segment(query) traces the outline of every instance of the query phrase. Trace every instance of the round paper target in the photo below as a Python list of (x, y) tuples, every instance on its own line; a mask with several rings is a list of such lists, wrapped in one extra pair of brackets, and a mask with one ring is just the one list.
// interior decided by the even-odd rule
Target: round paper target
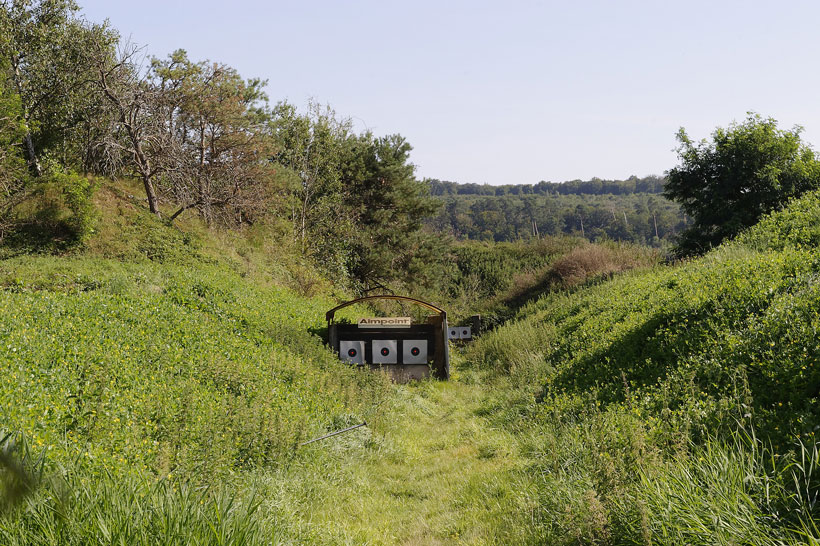
[(410, 353), (414, 356), (419, 356), (420, 352), (421, 352), (419, 348), (417, 347), (412, 347)]
[(354, 358), (356, 357), (358, 353), (356, 349), (354, 348), (350, 348), (347, 353), (349, 357)]
[(391, 353), (390, 352), (389, 348), (385, 347), (383, 347), (380, 352), (382, 356), (387, 356)]

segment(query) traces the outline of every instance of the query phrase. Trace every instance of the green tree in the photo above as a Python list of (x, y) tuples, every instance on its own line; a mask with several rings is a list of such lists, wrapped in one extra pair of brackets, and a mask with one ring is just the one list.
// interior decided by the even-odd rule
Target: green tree
[(436, 260), (435, 239), (422, 230), (423, 223), (436, 212), (441, 202), (430, 198), (428, 185), (414, 177), (415, 166), (409, 162), (409, 154), (412, 148), (403, 136), (397, 135), (375, 138), (366, 133), (357, 139), (356, 153), (348, 157), (354, 161), (355, 169), (348, 162), (345, 177), (348, 188), (346, 205), (356, 219), (357, 231), (349, 270), (362, 291), (385, 288), (398, 281), (408, 284), (426, 284), (427, 274)]
[(292, 181), (289, 192), (291, 215), (296, 237), (305, 254), (313, 256), (325, 270), (337, 275), (347, 275), (346, 263), (354, 215), (344, 204), (347, 189), (343, 183), (343, 168), (353, 171), (360, 167), (354, 167), (361, 159), (357, 138), (352, 133), (350, 120), (339, 119), (331, 108), (310, 102), (306, 114), (300, 114), (293, 105), (283, 102), (274, 107), (272, 124), (278, 150), (273, 156), (274, 161), (287, 169)]
[(273, 151), (270, 130), (270, 112), (263, 88), (266, 82), (258, 79), (244, 80), (235, 69), (222, 64), (206, 61), (192, 63), (184, 50), (177, 50), (165, 60), (154, 59), (149, 77), (151, 86), (163, 97), (164, 127), (169, 139), (177, 143), (177, 165), (168, 171), (165, 178), (169, 183), (160, 187), (180, 206), (171, 219), (194, 207), (208, 224), (218, 219), (227, 224), (249, 220), (263, 207), (265, 182), (273, 175), (269, 158)]
[(101, 49), (112, 50), (118, 36), (105, 25), (90, 25), (74, 16), (79, 6), (72, 0), (5, 0), (0, 3), (0, 56), (3, 60), (12, 85), (20, 100), (25, 127), (23, 141), (26, 160), (33, 175), (40, 176), (43, 156), (48, 153), (66, 162), (80, 160), (76, 144), (97, 135), (93, 129), (99, 121), (101, 100), (93, 83), (95, 79), (91, 54)]
[(693, 218), (693, 223), (681, 236), (678, 243), (678, 251), (682, 256), (701, 253), (753, 225), (766, 213), (781, 208), (791, 199), (820, 185), (820, 164), (813, 150), (800, 140), (801, 127), (790, 130), (778, 129), (776, 120), (751, 113), (742, 123), (733, 123), (726, 129), (717, 127), (710, 142), (703, 140), (697, 143), (691, 140), (682, 127), (676, 136), (680, 144), (677, 151), (681, 164), (668, 171), (664, 195), (668, 198), (679, 202), (684, 212)]
[(26, 133), (26, 127), (23, 117), (20, 100), (7, 76), (7, 72), (0, 70), (0, 239), (2, 239), (11, 222), (12, 209), (24, 198), (26, 192), (28, 175), (26, 165), (22, 151), (23, 138)]

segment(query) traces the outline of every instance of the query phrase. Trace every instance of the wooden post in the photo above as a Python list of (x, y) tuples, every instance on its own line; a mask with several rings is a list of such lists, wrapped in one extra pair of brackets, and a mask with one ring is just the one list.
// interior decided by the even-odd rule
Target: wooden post
[(434, 345), (433, 376), (439, 379), (449, 379), (449, 352), (448, 329), (446, 313), (442, 315), (436, 315), (428, 317), (427, 323), (434, 326)]
[(334, 351), (339, 352), (339, 342), (338, 337), (337, 326), (334, 322), (334, 324), (328, 324), (328, 341), (329, 345)]
[(443, 352), (443, 369), (439, 379), (449, 380), (450, 367), (449, 354), (449, 348), (448, 325), (446, 313), (442, 313), (441, 319), (442, 325), (439, 331), (442, 338)]
[(480, 335), (481, 331), (481, 315), (474, 315), (470, 317), (472, 326), (472, 333), (473, 337)]

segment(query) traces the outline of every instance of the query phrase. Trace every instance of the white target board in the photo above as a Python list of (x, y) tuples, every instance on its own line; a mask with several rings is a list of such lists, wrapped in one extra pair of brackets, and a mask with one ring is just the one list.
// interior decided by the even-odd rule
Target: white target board
[(403, 352), (402, 350), (404, 364), (426, 364), (428, 361), (428, 345), (427, 340), (403, 340)]
[(463, 327), (458, 327), (460, 338), (461, 339), (471, 339), (472, 337), (471, 331), (471, 327), (467, 326), (461, 326)]
[(372, 343), (372, 362), (375, 364), (396, 364), (398, 361), (398, 340), (374, 340)]
[(461, 339), (461, 337), (460, 333), (461, 329), (457, 327), (450, 327), (448, 330), (448, 339), (453, 340)]
[(354, 364), (363, 365), (365, 361), (365, 341), (339, 341), (339, 355), (341, 360)]

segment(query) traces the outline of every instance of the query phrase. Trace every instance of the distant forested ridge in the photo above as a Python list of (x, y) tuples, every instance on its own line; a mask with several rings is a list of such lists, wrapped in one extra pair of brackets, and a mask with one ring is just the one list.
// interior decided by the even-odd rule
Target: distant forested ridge
[(678, 205), (662, 196), (665, 179), (656, 175), (640, 178), (633, 176), (625, 180), (604, 180), (596, 178), (586, 181), (576, 180), (560, 183), (542, 181), (536, 184), (506, 185), (498, 186), (469, 184), (427, 179), (431, 195), (443, 201), (443, 205), (429, 224), (437, 231), (450, 234), (460, 239), (495, 241), (510, 241), (548, 235), (570, 235), (582, 237), (592, 241), (609, 240), (632, 242), (658, 246), (671, 239), (687, 226), (687, 219)]
[(589, 194), (594, 195), (601, 195), (605, 194), (622, 195), (640, 193), (661, 194), (664, 188), (665, 178), (652, 175), (641, 178), (632, 176), (625, 180), (605, 180), (595, 177), (587, 181), (577, 180), (562, 182), (554, 182), (542, 181), (536, 184), (516, 184), (496, 185), (452, 182), (435, 179), (427, 179), (433, 196), (467, 195), (501, 196), (508, 195), (542, 195), (546, 194), (577, 195)]

